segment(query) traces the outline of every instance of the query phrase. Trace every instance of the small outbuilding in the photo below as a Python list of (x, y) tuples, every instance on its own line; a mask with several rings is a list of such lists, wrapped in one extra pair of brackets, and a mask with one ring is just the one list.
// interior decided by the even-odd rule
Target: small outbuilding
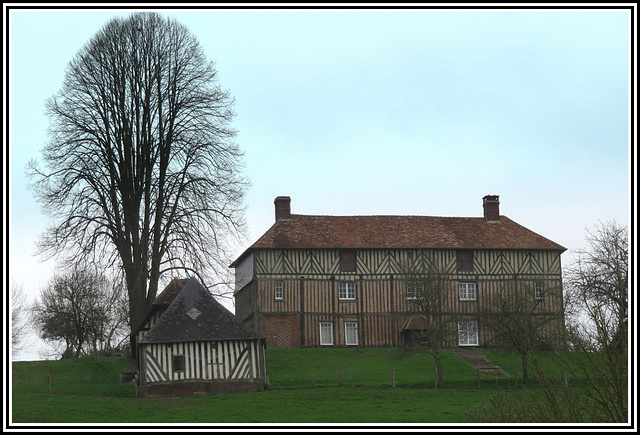
[(156, 309), (147, 320), (147, 327), (139, 333), (138, 348), (139, 380), (142, 397), (172, 396), (257, 391), (264, 388), (266, 370), (264, 353), (265, 341), (253, 330), (238, 320), (207, 291), (196, 278), (185, 280), (174, 280), (157, 299), (162, 309)]

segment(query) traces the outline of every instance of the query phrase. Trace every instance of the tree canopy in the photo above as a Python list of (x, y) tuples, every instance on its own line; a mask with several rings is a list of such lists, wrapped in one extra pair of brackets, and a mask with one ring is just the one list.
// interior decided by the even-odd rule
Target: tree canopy
[(199, 42), (182, 24), (154, 13), (135, 13), (126, 18), (117, 18), (107, 23), (75, 56), (68, 65), (61, 90), (46, 102), (46, 112), (50, 120), (50, 139), (42, 151), (44, 168), (34, 161), (28, 167), (34, 194), (54, 220), (40, 241), (40, 254), (58, 256), (123, 268), (129, 297), (131, 327), (137, 328), (156, 296), (160, 277), (177, 269), (210, 284), (213, 272), (221, 265), (227, 266), (229, 241), (242, 233), (244, 227), (243, 200), (248, 181), (241, 176), (243, 153), (234, 141), (236, 131), (231, 127), (234, 99), (218, 85), (215, 64), (208, 60)]

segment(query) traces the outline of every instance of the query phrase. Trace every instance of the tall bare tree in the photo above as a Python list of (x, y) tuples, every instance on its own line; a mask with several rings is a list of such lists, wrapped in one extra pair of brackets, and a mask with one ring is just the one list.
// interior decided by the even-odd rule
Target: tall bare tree
[(628, 245), (628, 229), (614, 221), (597, 223), (593, 231), (587, 230), (586, 240), (588, 244), (587, 248), (576, 250), (576, 259), (564, 269), (564, 279), (566, 284), (565, 299), (572, 330), (581, 335), (579, 341), (587, 341), (601, 350), (606, 347), (614, 347), (626, 353), (628, 332), (628, 262), (629, 258)]
[(631, 356), (628, 351), (629, 330), (628, 321), (629, 305), (628, 294), (629, 290), (628, 269), (629, 254), (628, 247), (629, 238), (628, 228), (615, 221), (597, 222), (593, 230), (587, 230), (587, 248), (577, 250), (575, 260), (564, 269), (564, 277), (566, 285), (565, 298), (569, 310), (567, 334), (568, 342), (573, 351), (567, 354), (567, 370), (574, 375), (587, 378), (590, 388), (584, 389), (584, 396), (593, 404), (601, 421), (623, 422), (628, 420), (629, 389), (628, 384)]
[(95, 273), (96, 285), (99, 288), (101, 296), (98, 303), (105, 315), (104, 320), (98, 327), (95, 334), (92, 335), (91, 350), (94, 353), (110, 354), (114, 352), (125, 353), (128, 343), (127, 339), (129, 335), (128, 320), (128, 306), (127, 293), (121, 276), (108, 276), (103, 273)]
[(32, 310), (33, 323), (45, 341), (64, 341), (66, 356), (80, 357), (95, 340), (100, 338), (108, 321), (108, 302), (105, 296), (104, 280), (99, 274), (91, 272), (85, 269), (76, 268), (69, 272), (54, 276), (46, 288), (42, 290), (39, 298), (34, 304)]
[[(546, 422), (621, 423), (632, 421), (628, 403), (634, 399), (629, 393), (629, 375), (631, 355), (628, 351), (628, 228), (614, 221), (597, 223), (594, 230), (587, 230), (587, 248), (577, 250), (575, 260), (564, 269), (563, 273), (566, 314), (566, 337), (569, 351), (558, 354), (564, 374), (562, 379), (554, 373), (553, 369), (533, 359), (532, 369), (541, 393), (533, 395), (522, 389), (516, 389), (513, 394), (506, 395), (500, 394), (489, 397), (489, 404), (472, 410), (469, 415), (473, 422)], [(568, 378), (579, 379), (577, 385), (569, 385)]]
[(11, 325), (12, 347), (12, 352), (14, 355), (23, 349), (24, 338), (29, 330), (28, 315), (26, 301), (26, 295), (24, 292), (23, 287), (12, 283), (11, 294)]
[(207, 60), (199, 42), (183, 25), (154, 13), (136, 13), (126, 18), (117, 18), (109, 22), (77, 53), (68, 66), (61, 90), (46, 102), (46, 111), (51, 121), (50, 140), (43, 150), (44, 170), (32, 161), (28, 167), (34, 193), (55, 222), (42, 236), (39, 253), (50, 256), (63, 255), (123, 268), (128, 293), (130, 325), (134, 329), (142, 321), (157, 293), (160, 277), (175, 269), (183, 270), (207, 283), (218, 266), (227, 267), (229, 239), (240, 235), (244, 227), (243, 196), (248, 183), (240, 174), (244, 155), (233, 141), (236, 133), (231, 127), (234, 99), (217, 84), (217, 72), (212, 62)]
[(556, 288), (545, 288), (542, 282), (534, 282), (519, 280), (505, 281), (493, 295), (484, 298), (481, 307), (481, 320), (484, 328), (491, 333), (491, 339), (497, 346), (515, 349), (520, 356), (522, 363), (523, 379), (529, 379), (529, 357), (537, 349), (550, 345), (557, 346), (559, 338), (558, 328), (554, 328), (554, 322), (563, 323), (556, 313), (545, 308), (545, 301), (548, 297), (548, 293), (561, 291)]
[(439, 382), (443, 379), (442, 363), (440, 356), (440, 349), (444, 346), (446, 341), (454, 335), (456, 330), (452, 326), (458, 319), (458, 315), (447, 308), (446, 301), (453, 290), (453, 283), (447, 275), (436, 268), (427, 256), (423, 256), (402, 266), (401, 276), (406, 286), (407, 296), (410, 312), (406, 314), (410, 318), (420, 318), (418, 329), (411, 329), (407, 332), (418, 336), (412, 338), (425, 341), (436, 364), (436, 375)]

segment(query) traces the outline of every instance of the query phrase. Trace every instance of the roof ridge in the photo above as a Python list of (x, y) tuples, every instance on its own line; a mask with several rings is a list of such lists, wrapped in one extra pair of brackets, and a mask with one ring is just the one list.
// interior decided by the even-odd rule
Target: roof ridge
[[(304, 217), (333, 217), (340, 218), (363, 217), (407, 217), (430, 218), (439, 218), (462, 219), (478, 219), (485, 220), (485, 218), (480, 216), (449, 216), (427, 215), (401, 214), (385, 214), (363, 215), (332, 215), (316, 214), (312, 215), (306, 214), (293, 214), (292, 212), (291, 216)], [(507, 217), (504, 215), (500, 215), (500, 217)]]

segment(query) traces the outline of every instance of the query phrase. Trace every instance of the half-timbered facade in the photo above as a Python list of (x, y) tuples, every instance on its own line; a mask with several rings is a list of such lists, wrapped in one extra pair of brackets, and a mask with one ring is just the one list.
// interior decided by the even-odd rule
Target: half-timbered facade
[(158, 297), (144, 325), (138, 332), (138, 357), (141, 391), (142, 397), (190, 395), (197, 392), (208, 393), (257, 391), (263, 388), (265, 377), (264, 340), (246, 325), (235, 319), (234, 315), (216, 301), (213, 297), (195, 278), (187, 280), (174, 279)]
[(418, 266), (445, 274), (449, 290), (445, 292), (443, 310), (457, 316), (446, 346), (486, 346), (494, 344), (490, 332), (483, 328), (481, 314), (505, 283), (518, 283), (533, 289), (536, 295), (536, 315), (549, 318), (545, 325), (547, 335), (564, 329), (561, 272), (561, 255), (565, 248), (499, 214), (499, 196), (484, 196), (483, 201), (484, 215), (480, 217), (386, 216), (316, 216), (291, 214), (289, 196), (275, 199), (276, 223), (231, 265), (236, 273), (236, 316), (266, 337), (268, 345), (274, 347), (327, 346), (394, 346), (404, 344), (408, 330), (421, 328), (414, 302), (418, 290), (406, 278), (407, 265)]

